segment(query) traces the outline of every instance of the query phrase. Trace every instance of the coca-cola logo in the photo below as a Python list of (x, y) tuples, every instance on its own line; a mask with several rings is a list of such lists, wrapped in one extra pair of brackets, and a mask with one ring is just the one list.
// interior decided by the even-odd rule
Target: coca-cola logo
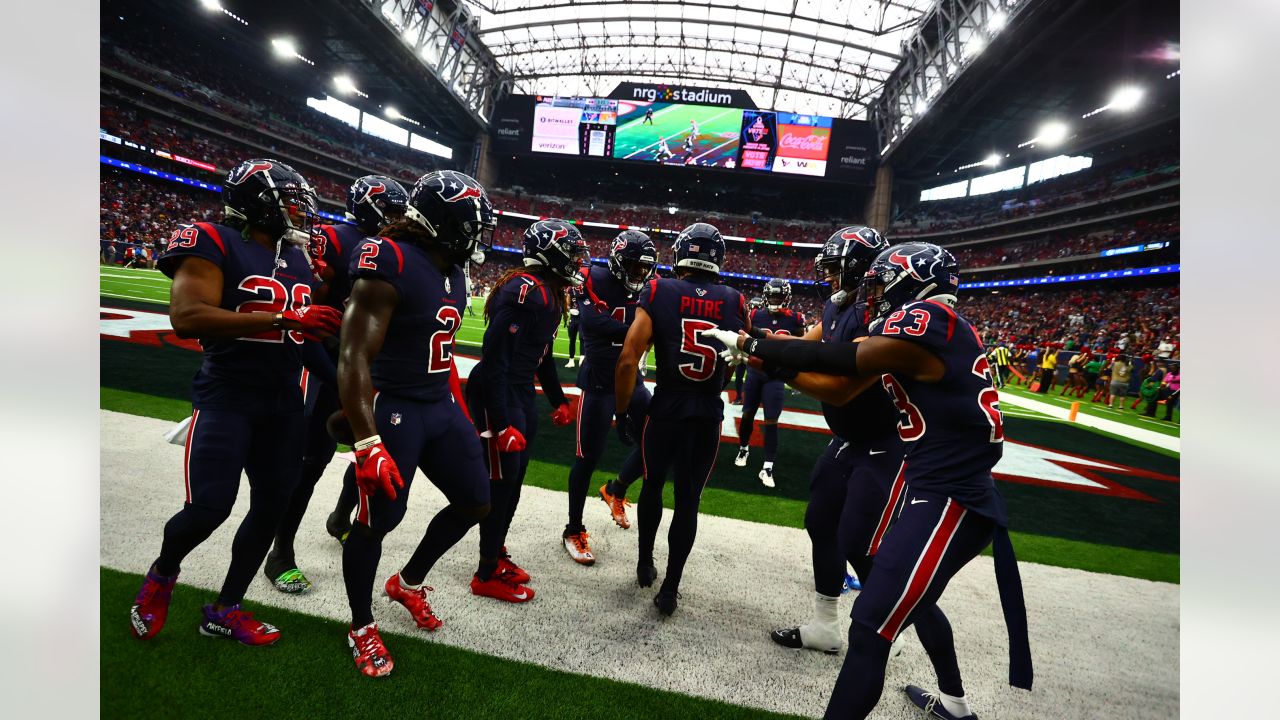
[(784, 149), (792, 149), (819, 152), (825, 151), (829, 137), (810, 134), (804, 135), (799, 135), (788, 132), (782, 135), (780, 147)]

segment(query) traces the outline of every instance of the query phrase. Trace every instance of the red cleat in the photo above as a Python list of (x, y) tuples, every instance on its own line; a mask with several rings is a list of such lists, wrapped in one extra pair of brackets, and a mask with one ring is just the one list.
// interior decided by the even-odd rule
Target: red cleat
[(501, 551), (498, 562), (496, 573), (505, 576), (512, 582), (518, 585), (530, 582), (531, 576), (524, 570), (514, 563), (504, 546)]
[(474, 575), (470, 583), (473, 594), (492, 598), (512, 603), (523, 603), (533, 599), (536, 593), (533, 589), (515, 582), (510, 576), (495, 571), (489, 580), (483, 580)]
[(271, 645), (279, 639), (280, 633), (276, 627), (254, 619), (252, 613), (241, 609), (241, 605), (237, 603), (220, 611), (215, 610), (212, 604), (203, 606), (204, 621), (199, 625), (199, 632), (204, 636), (234, 639), (244, 645), (255, 646)]
[(427, 593), (434, 589), (424, 585), (415, 589), (404, 586), (399, 574), (389, 577), (384, 586), (384, 593), (390, 600), (400, 604), (408, 610), (418, 627), (430, 631), (440, 628), (443, 624), (434, 614), (427, 600)]
[(390, 676), (395, 664), (380, 637), (376, 623), (371, 623), (363, 627), (350, 630), (347, 638), (357, 669), (367, 677), (377, 678)]
[(140, 639), (148, 639), (159, 633), (165, 624), (170, 601), (177, 579), (177, 575), (170, 577), (161, 576), (149, 570), (140, 589), (135, 598), (135, 603), (130, 610), (131, 629), (134, 636)]

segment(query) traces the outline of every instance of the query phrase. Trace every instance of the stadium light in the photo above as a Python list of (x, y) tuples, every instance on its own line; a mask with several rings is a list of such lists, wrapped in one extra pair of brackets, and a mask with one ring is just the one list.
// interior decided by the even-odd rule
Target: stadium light
[(350, 76), (346, 75), (338, 75), (333, 78), (334, 85), (341, 93), (348, 94), (356, 94), (367, 98), (368, 95), (360, 91), (356, 86)]
[(1063, 122), (1054, 121), (1047, 123), (1041, 127), (1034, 141), (1048, 147), (1054, 147), (1059, 145), (1067, 139), (1069, 132), (1069, 127)]
[(1108, 109), (1112, 109), (1122, 111), (1128, 111), (1134, 109), (1139, 103), (1143, 97), (1143, 93), (1142, 89), (1134, 86), (1125, 86), (1118, 89), (1113, 95), (1108, 105)]
[(928, 105), (926, 101), (922, 98), (917, 100), (914, 107), (916, 116), (923, 115), (927, 111)]
[(387, 106), (384, 112), (387, 118), (392, 120), (401, 119), (402, 115), (394, 106)]
[(1007, 25), (1008, 19), (1007, 13), (998, 10), (991, 15), (988, 21), (988, 30), (993, 34), (999, 33)]
[(998, 166), (1002, 160), (1001, 156), (997, 153), (993, 153), (983, 160), (983, 164), (991, 166)]
[(277, 57), (292, 60), (298, 55), (296, 47), (292, 39), (285, 37), (278, 37), (271, 40), (272, 47)]
[(200, 0), (200, 3), (203, 8), (210, 11), (222, 11), (222, 7), (219, 0)]

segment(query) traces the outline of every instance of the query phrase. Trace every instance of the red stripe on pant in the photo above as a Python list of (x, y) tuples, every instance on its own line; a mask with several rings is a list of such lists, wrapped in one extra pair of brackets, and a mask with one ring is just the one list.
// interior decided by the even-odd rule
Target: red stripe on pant
[(583, 452), (581, 443), (582, 421), (583, 406), (585, 403), (585, 391), (579, 398), (577, 407), (576, 428), (576, 458), (583, 458)]
[(198, 418), (199, 410), (194, 410), (191, 422), (189, 426), (185, 444), (184, 463), (184, 483), (185, 487), (186, 503), (190, 504), (192, 500), (190, 484), (190, 457), (194, 432)]
[(371, 527), (370, 518), (370, 509), (369, 496), (362, 488), (358, 488), (358, 505), (356, 517), (356, 521), (362, 523), (367, 527)]
[(485, 417), (485, 426), (491, 437), (485, 438), (486, 447), (488, 451), (490, 462), (490, 480), (502, 480), (500, 461), (500, 455), (497, 444), (498, 440), (495, 429), (491, 426), (486, 410)]
[(905, 484), (905, 473), (906, 461), (904, 460), (892, 485), (883, 511), (866, 553), (868, 557), (874, 557), (883, 538), (891, 523), (894, 509), (900, 500)]
[(902, 595), (878, 631), (880, 635), (891, 642), (896, 639), (906, 621), (930, 586), (943, 557), (961, 522), (967, 511), (957, 503), (948, 498), (945, 508), (911, 574)]

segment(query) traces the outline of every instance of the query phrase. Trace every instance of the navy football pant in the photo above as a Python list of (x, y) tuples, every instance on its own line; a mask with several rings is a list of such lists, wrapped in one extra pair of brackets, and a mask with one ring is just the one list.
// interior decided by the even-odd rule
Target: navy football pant
[(742, 399), (743, 387), (743, 382), (747, 367), (745, 364), (739, 364), (734, 370), (734, 379), (735, 397), (740, 403)]
[(763, 428), (765, 453), (765, 461), (772, 462), (776, 460), (778, 444), (778, 429), (776, 423), (782, 412), (785, 382), (778, 380), (770, 380), (762, 373), (752, 370), (747, 373), (745, 387), (743, 392), (742, 413), (739, 426), (739, 447), (748, 446), (753, 431), (756, 412), (763, 403), (766, 423)]
[[(519, 502), (523, 481), (538, 428), (538, 417), (535, 407), (536, 395), (531, 385), (523, 388), (510, 388), (512, 402), (507, 408), (507, 422), (520, 431), (526, 440), (526, 450), (518, 452), (498, 453), (497, 437), (484, 438), (484, 462), (490, 481), (492, 501), (491, 513), (480, 523), (480, 536), (481, 578), (487, 580), (492, 570), (492, 565), (505, 545), (507, 534)], [(477, 429), (482, 433), (490, 430), (486, 413), (480, 400), (480, 388), (477, 377), (467, 384), (468, 403)]]
[(568, 337), (569, 347), (568, 354), (571, 359), (576, 357), (576, 351), (579, 332), (579, 321), (574, 320), (568, 323)]
[(638, 566), (645, 567), (653, 563), (654, 547), (663, 512), (662, 493), (668, 471), (672, 471), (674, 483), (674, 512), (668, 536), (669, 544), (667, 571), (662, 586), (663, 590), (676, 591), (696, 536), (699, 502), (718, 456), (721, 420), (717, 418), (671, 419), (649, 416), (645, 423), (641, 440), (643, 452), (645, 478), (639, 499), (638, 516), (640, 538)]
[(481, 445), (473, 427), (451, 396), (433, 403), (380, 393), (375, 396), (374, 417), (379, 436), (398, 468), (404, 483), (393, 501), (381, 492), (371, 495), (360, 490), (354, 526), (343, 548), (343, 573), (354, 626), (359, 627), (372, 622), (372, 590), (381, 553), (382, 537), (397, 527), (404, 517), (416, 469), (420, 469), (450, 502), (430, 522), (420, 543), (401, 574), (406, 582), (419, 585), (439, 557), (462, 538), (474, 523), (488, 511), (490, 499)]
[(263, 561), (299, 476), (299, 459), (302, 454), (304, 427), (302, 412), (249, 414), (233, 410), (195, 410), (188, 432), (184, 458), (186, 497), (184, 507), (165, 524), (162, 548), (155, 567), (160, 574), (170, 576), (178, 573), (182, 561), (229, 517), (236, 499), (242, 471), (249, 477), (250, 507), (232, 542), (230, 565), (218, 598), (219, 604), (232, 605), (241, 601), (248, 586)]
[[(612, 391), (587, 391), (581, 394), (576, 425), (577, 458), (569, 473), (569, 526), (576, 528), (582, 525), (583, 510), (593, 474), (604, 451), (606, 440), (613, 427), (615, 399)], [(629, 486), (643, 474), (642, 448), (634, 446), (626, 458), (612, 487), (624, 497)], [(637, 426), (643, 423), (652, 395), (642, 381), (637, 381), (629, 409), (629, 415)]]
[(336, 441), (330, 437), (326, 428), (327, 417), (341, 407), (336, 388), (304, 370), (303, 382), (305, 429), (305, 442), (300, 479), (281, 518), (273, 547), (274, 553), (294, 565), (294, 540), (313, 493), (316, 484), (336, 452)]
[(954, 695), (964, 695), (950, 625), (936, 604), (950, 579), (992, 541), (995, 525), (993, 521), (970, 511), (946, 496), (907, 489), (902, 494), (901, 512), (876, 549), (872, 570), (853, 606), (849, 649), (827, 708), (827, 718), (863, 718), (874, 708), (882, 692), (888, 649), (900, 631), (915, 623), (918, 637), (934, 665), (941, 691)]
[(805, 528), (811, 540), (815, 591), (833, 598), (841, 593), (847, 564), (852, 566), (860, 581), (866, 583), (871, 569), (870, 544), (885, 507), (889, 487), (897, 476), (902, 460), (901, 444), (895, 439), (872, 456), (867, 447), (856, 447), (835, 436), (816, 462), (810, 477), (810, 497), (805, 514)]

